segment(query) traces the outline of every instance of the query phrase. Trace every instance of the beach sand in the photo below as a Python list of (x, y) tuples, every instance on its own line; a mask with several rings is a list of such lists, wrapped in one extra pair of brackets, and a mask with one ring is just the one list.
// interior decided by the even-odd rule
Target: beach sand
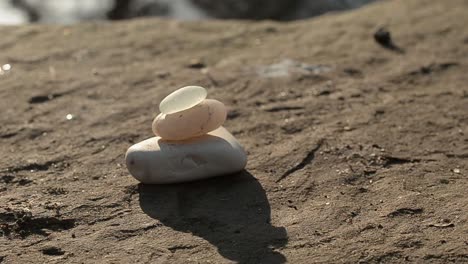
[[(92, 23), (69, 26), (33, 25), (0, 28), (0, 65), (11, 64), (0, 73), (0, 263), (266, 263), (303, 263), (468, 262), (468, 74), (468, 30), (467, 1), (394, 0), (375, 3), (356, 10), (289, 23), (221, 21), (181, 22), (159, 19), (147, 19), (108, 23)], [(129, 146), (152, 136), (151, 123), (157, 112), (159, 102), (172, 91), (188, 84), (207, 87), (209, 96), (225, 103), (230, 111), (225, 127), (234, 134), (247, 151), (249, 159), (246, 170), (238, 174), (182, 185), (159, 186), (139, 185), (125, 169), (124, 154)], [(373, 34), (383, 25), (390, 31), (393, 41), (402, 50), (388, 49), (375, 42)]]

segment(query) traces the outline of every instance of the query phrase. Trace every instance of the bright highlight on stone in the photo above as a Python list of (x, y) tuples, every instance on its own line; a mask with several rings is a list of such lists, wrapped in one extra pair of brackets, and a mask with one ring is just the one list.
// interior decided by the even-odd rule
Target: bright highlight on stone
[(161, 113), (166, 114), (170, 114), (182, 111), (190, 108), (198, 104), (202, 101), (207, 97), (207, 92), (205, 88), (198, 86), (188, 86), (181, 88), (172, 93), (162, 100), (159, 106)]
[(6, 71), (12, 70), (10, 69), (12, 68), (10, 64), (4, 64), (2, 67), (3, 70)]

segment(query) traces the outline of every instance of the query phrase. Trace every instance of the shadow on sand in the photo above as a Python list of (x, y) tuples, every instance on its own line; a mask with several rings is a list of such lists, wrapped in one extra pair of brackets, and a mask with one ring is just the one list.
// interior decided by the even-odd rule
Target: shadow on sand
[(287, 258), (272, 249), (284, 246), (287, 242), (287, 233), (283, 227), (275, 227), (270, 224), (270, 206), (265, 191), (257, 180), (251, 174), (244, 170), (238, 174), (224, 177), (220, 177), (192, 183), (165, 185), (150, 185), (140, 184), (138, 189), (140, 206), (147, 215), (178, 231), (190, 233), (203, 238), (218, 248), (218, 252), (227, 259), (241, 263), (284, 263)]

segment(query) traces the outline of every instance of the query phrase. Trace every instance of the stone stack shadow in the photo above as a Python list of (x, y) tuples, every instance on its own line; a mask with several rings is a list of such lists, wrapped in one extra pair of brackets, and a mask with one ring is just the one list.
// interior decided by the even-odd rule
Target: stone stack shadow
[(265, 191), (259, 182), (248, 172), (244, 170), (238, 174), (190, 183), (165, 185), (150, 185), (140, 184), (138, 189), (140, 206), (145, 213), (165, 225), (179, 231), (189, 233), (203, 238), (216, 247), (221, 255), (227, 259), (241, 263), (282, 263), (286, 262), (285, 256), (273, 250), (283, 246), (287, 243), (287, 234), (285, 228), (272, 226), (270, 222), (270, 206)]

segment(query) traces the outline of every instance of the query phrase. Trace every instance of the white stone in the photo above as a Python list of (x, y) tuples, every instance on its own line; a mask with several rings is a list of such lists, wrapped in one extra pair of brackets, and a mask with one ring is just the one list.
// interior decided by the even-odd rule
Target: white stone
[(164, 140), (159, 137), (153, 137), (138, 143), (130, 147), (126, 154), (126, 163), (130, 174), (140, 182), (150, 184), (165, 184), (192, 181), (212, 177), (226, 175), (240, 171), (245, 168), (247, 161), (247, 157), (244, 150), (236, 139), (223, 126), (203, 136), (183, 141), (168, 141)]
[(182, 111), (190, 108), (198, 104), (204, 100), (207, 96), (207, 92), (205, 88), (198, 86), (186, 86), (175, 91), (164, 98), (160, 103), (159, 108), (162, 114), (170, 114)]

